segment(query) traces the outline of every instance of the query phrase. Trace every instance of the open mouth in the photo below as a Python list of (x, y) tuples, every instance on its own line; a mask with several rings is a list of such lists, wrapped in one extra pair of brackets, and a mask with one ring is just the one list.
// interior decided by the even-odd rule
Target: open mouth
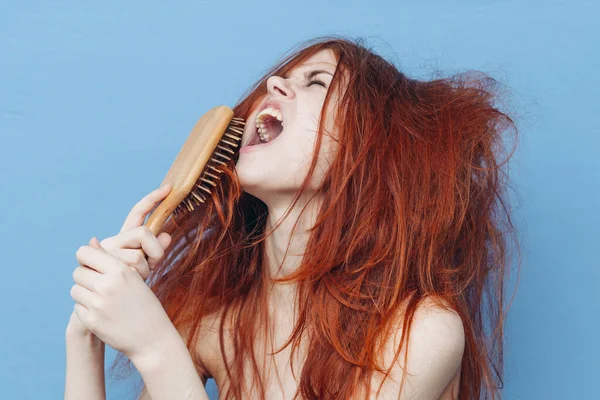
[(257, 117), (257, 122), (251, 139), (246, 146), (269, 143), (279, 137), (283, 130), (283, 121), (280, 121), (275, 115), (267, 114), (262, 114)]

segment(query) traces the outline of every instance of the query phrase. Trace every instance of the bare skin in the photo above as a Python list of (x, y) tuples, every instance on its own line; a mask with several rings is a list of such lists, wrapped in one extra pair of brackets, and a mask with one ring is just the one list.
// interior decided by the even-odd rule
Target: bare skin
[[(264, 350), (264, 338), (259, 338), (255, 344), (255, 355), (259, 366), (264, 367), (268, 376), (265, 386), (265, 395), (267, 399), (292, 399), (298, 387), (298, 380), (306, 352), (306, 341), (302, 342), (299, 350), (294, 356), (294, 377), (290, 366), (291, 350), (291, 345), (273, 356), (265, 355)], [(201, 361), (204, 372), (202, 379), (205, 383), (208, 378), (214, 379), (220, 395), (224, 394), (228, 383), (228, 379), (219, 346), (218, 328), (220, 321), (219, 316), (213, 315), (202, 322), (199, 336), (200, 340), (195, 349), (198, 357)], [(275, 329), (269, 330), (275, 334), (269, 343), (273, 343), (273, 349), (278, 350), (292, 333), (294, 321), (293, 305), (291, 301), (279, 301), (271, 301), (272, 325)], [(383, 376), (374, 375), (371, 384), (371, 399), (427, 399), (418, 393), (405, 388), (402, 396), (398, 396), (398, 382), (386, 380), (378, 397), (374, 396)], [(449, 383), (438, 398), (440, 400), (452, 400), (458, 398), (458, 387), (460, 376), (460, 367), (449, 378)], [(246, 383), (243, 389), (246, 398), (258, 398), (257, 387), (251, 392), (249, 378), (252, 374), (252, 367), (248, 362), (244, 367)], [(230, 348), (230, 337), (225, 337), (226, 353)], [(151, 399), (145, 391), (139, 400)], [(356, 395), (357, 400), (364, 398), (364, 391)], [(410, 359), (408, 368), (411, 372)], [(232, 353), (227, 353), (228, 359)], [(438, 308), (435, 312), (442, 312)], [(272, 351), (269, 344), (268, 351)]]
[[(237, 167), (243, 189), (263, 201), (268, 206), (267, 230), (271, 230), (288, 208), (303, 179), (307, 169), (306, 160), (312, 159), (312, 148), (324, 99), (333, 77), (337, 63), (332, 51), (322, 51), (306, 60), (286, 77), (272, 76), (267, 82), (267, 94), (264, 100), (275, 102), (284, 114), (284, 130), (272, 144), (240, 155)], [(401, 396), (398, 392), (402, 370), (394, 365), (392, 379), (386, 379), (378, 399), (428, 400), (435, 399), (449, 400), (457, 398), (461, 361), (464, 343), (462, 324), (458, 316), (428, 303), (427, 307), (417, 310), (423, 323), (414, 325), (409, 346), (413, 351), (408, 358), (408, 370), (416, 376), (408, 380)], [(259, 368), (264, 368), (265, 392), (266, 399), (292, 399), (298, 387), (298, 380), (306, 352), (306, 342), (302, 343), (294, 361), (294, 377), (290, 368), (291, 345), (272, 357), (264, 353), (278, 351), (291, 334), (296, 320), (295, 285), (275, 284), (269, 294), (269, 332), (273, 332), (272, 338), (258, 338), (253, 346)], [(324, 137), (324, 144), (318, 157), (318, 167), (309, 187), (289, 216), (265, 241), (266, 268), (270, 277), (282, 277), (297, 269), (301, 262), (301, 254), (305, 249), (308, 238), (307, 230), (314, 224), (322, 199), (318, 191), (319, 184), (336, 150), (335, 142)], [(202, 322), (195, 351), (204, 368), (204, 383), (208, 377), (214, 378), (221, 396), (226, 392), (228, 380), (219, 345), (219, 315), (213, 315)], [(258, 398), (257, 385), (251, 390), (252, 367), (249, 359), (244, 367), (245, 383), (243, 389), (246, 399)], [(400, 337), (386, 338), (386, 352), (381, 356), (385, 367), (390, 367)], [(332, 128), (332, 116), (340, 98), (334, 94), (327, 110), (325, 126), (336, 135)], [(257, 108), (250, 116), (243, 137), (243, 147), (250, 140), (258, 112)], [(317, 69), (326, 71), (316, 75), (322, 85), (306, 79), (305, 74)], [(382, 376), (373, 376), (372, 391), (378, 389)], [(230, 337), (225, 337), (226, 352), (231, 350)], [(290, 247), (287, 258), (283, 257), (289, 242)], [(293, 232), (291, 227), (298, 221), (298, 229)], [(307, 211), (300, 215), (300, 210), (307, 204)], [(144, 392), (141, 399), (149, 400), (149, 396)], [(313, 194), (317, 194), (311, 203), (307, 201)], [(355, 398), (365, 398), (363, 392)], [(403, 364), (402, 355), (398, 361)]]

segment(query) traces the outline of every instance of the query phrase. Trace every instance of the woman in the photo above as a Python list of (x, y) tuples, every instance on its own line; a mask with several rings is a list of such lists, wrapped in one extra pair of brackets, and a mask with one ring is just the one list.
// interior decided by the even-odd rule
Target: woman
[[(240, 151), (207, 205), (168, 221), (158, 238), (141, 226), (148, 211), (168, 193), (169, 187), (153, 192), (134, 207), (118, 235), (80, 248), (72, 295), (76, 303), (67, 334), (67, 396), (103, 397), (104, 385), (101, 360), (103, 342), (122, 352), (136, 367), (144, 381), (143, 399), (207, 398), (203, 386), (208, 376), (214, 378), (221, 398), (266, 399), (458, 399), (497, 398), (502, 379), (503, 290), (508, 261), (507, 240), (514, 230), (505, 204), (502, 165), (502, 132), (515, 124), (494, 106), (493, 78), (465, 74), (426, 82), (411, 79), (358, 42), (329, 36), (306, 43), (268, 72), (233, 109), (247, 121)], [(141, 257), (140, 246), (150, 256), (147, 264)]]

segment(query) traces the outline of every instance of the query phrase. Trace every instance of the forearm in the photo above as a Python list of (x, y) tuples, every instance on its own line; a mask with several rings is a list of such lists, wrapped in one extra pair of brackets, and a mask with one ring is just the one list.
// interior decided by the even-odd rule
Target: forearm
[(130, 359), (136, 367), (152, 400), (169, 400), (173, 399), (192, 400), (209, 400), (208, 396), (203, 383), (195, 367), (189, 352), (181, 336), (173, 328), (173, 334), (161, 344), (161, 348), (157, 349), (152, 353), (144, 354)]
[(92, 334), (81, 336), (66, 334), (66, 374), (64, 399), (67, 400), (106, 400), (104, 369), (105, 344)]

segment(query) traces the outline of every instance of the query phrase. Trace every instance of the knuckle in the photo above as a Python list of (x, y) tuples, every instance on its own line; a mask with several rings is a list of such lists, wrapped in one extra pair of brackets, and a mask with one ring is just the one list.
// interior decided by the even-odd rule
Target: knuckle
[(105, 303), (103, 299), (99, 297), (97, 297), (91, 300), (91, 307), (97, 310), (102, 310), (104, 307)]
[(149, 268), (149, 263), (144, 263), (144, 264), (139, 267), (141, 268), (138, 268), (140, 273), (141, 274), (143, 275), (149, 273), (150, 269)]
[(114, 295), (115, 293), (115, 287), (114, 285), (106, 284), (104, 284), (101, 290), (98, 290), (98, 293), (100, 293), (104, 296), (108, 296), (109, 297)]
[(142, 264), (145, 260), (144, 254), (141, 251), (137, 251), (134, 257), (134, 262), (137, 266), (137, 264)]
[(95, 284), (94, 290), (98, 293), (102, 295), (110, 295), (112, 292), (112, 285), (111, 285), (109, 280), (107, 279), (108, 280), (101, 281)]
[(100, 244), (104, 249), (108, 250), (112, 248), (114, 240), (114, 237), (108, 237), (110, 238), (106, 238), (101, 241), (100, 240)]
[(143, 240), (154, 236), (148, 227), (144, 225), (137, 227), (137, 232), (139, 236), (140, 240)]
[(142, 198), (135, 203), (131, 209), (132, 212), (136, 211), (141, 207), (143, 206), (144, 202), (144, 198)]
[(87, 316), (87, 320), (86, 325), (93, 331), (97, 329), (99, 323), (98, 316), (93, 312), (88, 312)]

